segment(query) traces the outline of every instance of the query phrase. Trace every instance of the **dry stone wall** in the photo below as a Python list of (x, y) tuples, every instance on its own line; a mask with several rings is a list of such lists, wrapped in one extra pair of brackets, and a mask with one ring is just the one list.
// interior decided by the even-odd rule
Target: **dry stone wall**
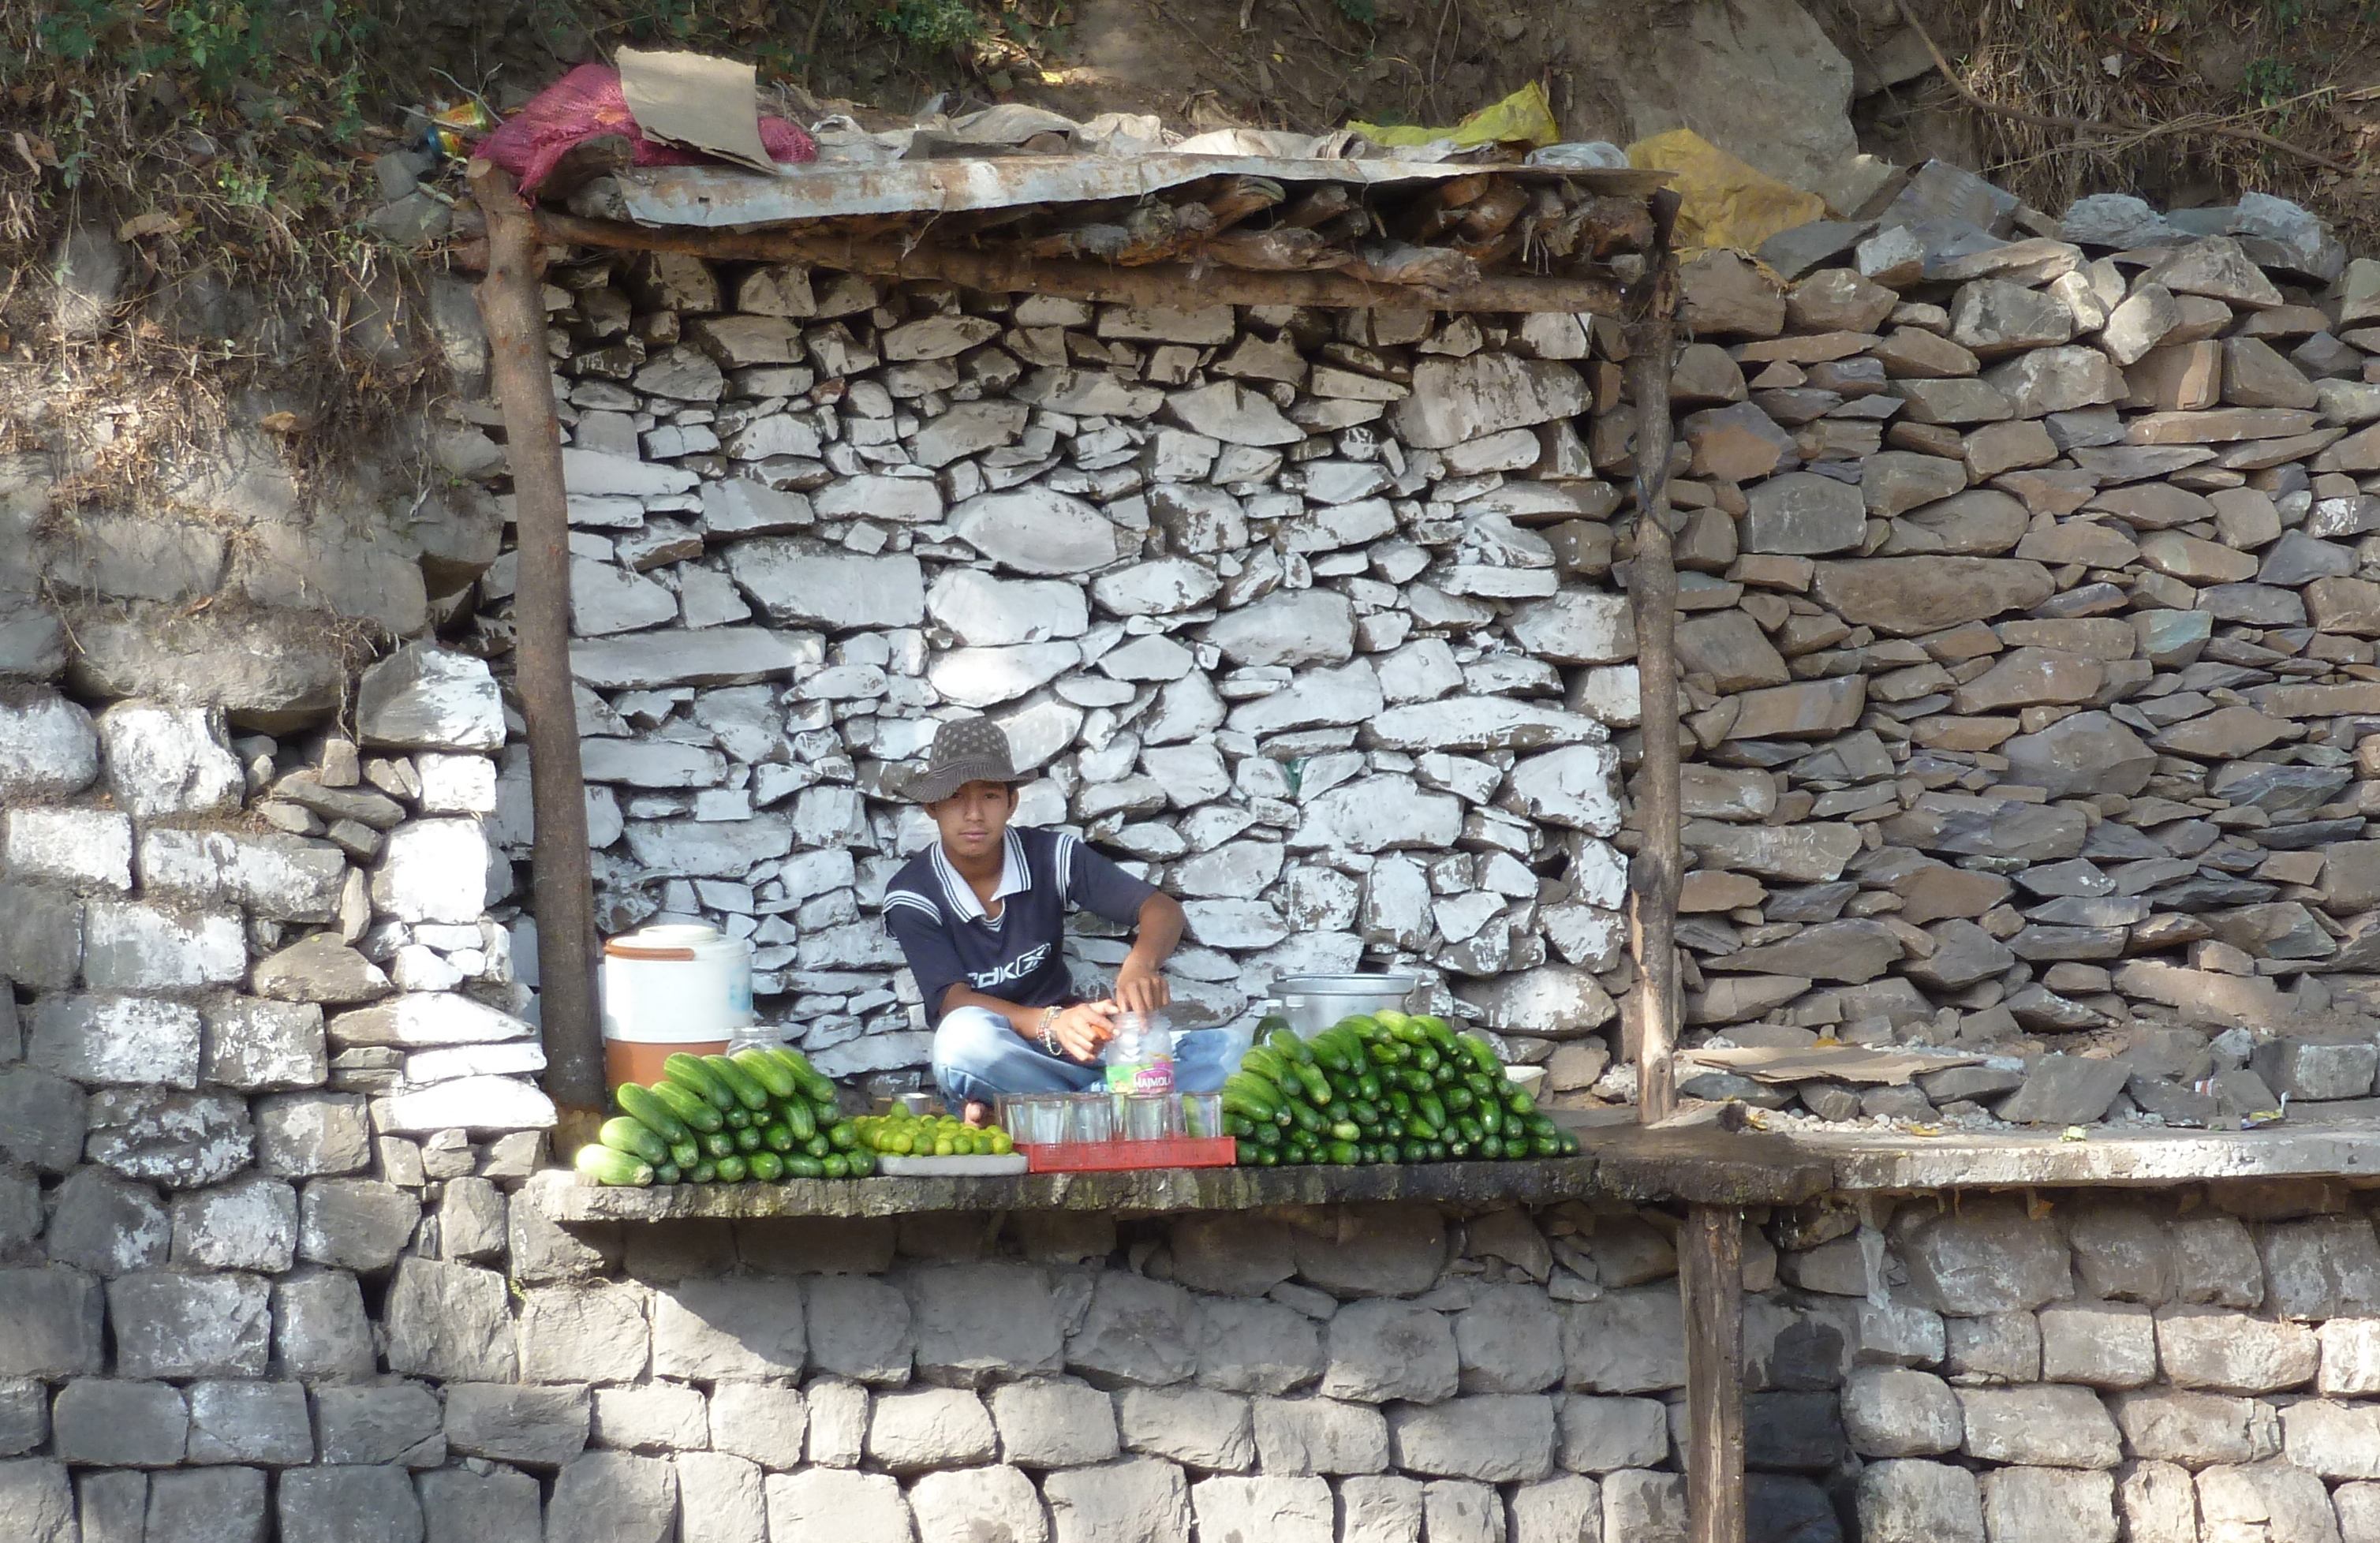
[[(923, 1013), (877, 910), (887, 878), (930, 828), (884, 788), (884, 768), (921, 750), (939, 717), (989, 711), (1032, 771), (1020, 819), (1076, 829), (1184, 899), (1191, 937), (1172, 966), (1183, 1024), (1237, 1020), (1280, 972), (1412, 966), (1535, 1062), (1572, 1040), (1584, 1083), (1601, 1074), (1622, 938), (1614, 723), (1633, 711), (1626, 606), (1605, 584), (1616, 490), (1593, 476), (1582, 440), (1589, 339), (1580, 322), (1208, 308), (1159, 311), (877, 285), (796, 268), (606, 258), (559, 272), (548, 291), (571, 487), (574, 649), (601, 924), (613, 931), (657, 915), (705, 917), (753, 942), (760, 1005), (830, 1074), (906, 1087), (927, 1059)], [(526, 750), (506, 756), (496, 834), (517, 856), (530, 837)], [(1124, 944), (1095, 922), (1073, 944), (1083, 972), (1112, 967)], [(502, 643), (511, 558), (490, 573), (482, 640)]]
[[(45, 1237), (0, 1268), (0, 1513), (25, 1541), (179, 1538), (786, 1543), (829, 1528), (856, 1543), (975, 1536), (1027, 1543), (1213, 1543), (1269, 1535), (1319, 1543), (1683, 1543), (1684, 1349), (1672, 1213), (1610, 1201), (1461, 1213), (1418, 1205), (1130, 1220), (1059, 1213), (926, 1214), (896, 1220), (550, 1224), (535, 1196), (448, 1170), (444, 1197), (408, 1248), (416, 1190), (361, 1177), (314, 1181), (277, 1246), (308, 1261), (250, 1304), (234, 1287), (255, 1278), (186, 1257), (185, 1198), (143, 1228), (122, 1184), (68, 1179)], [(1745, 1233), (1747, 1504), (1755, 1543), (2368, 1543), (2380, 1536), (2380, 1256), (2365, 1194), (2319, 1181), (2096, 1197), (1828, 1199), (1750, 1218)], [(169, 1247), (172, 1269), (143, 1269), (124, 1251)], [(205, 1234), (219, 1256), (239, 1234), (226, 1223)], [(221, 1188), (206, 1203), (269, 1209)]]

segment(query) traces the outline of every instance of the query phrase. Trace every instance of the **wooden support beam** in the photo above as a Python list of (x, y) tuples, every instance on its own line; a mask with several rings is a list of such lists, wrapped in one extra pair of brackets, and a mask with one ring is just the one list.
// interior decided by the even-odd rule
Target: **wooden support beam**
[(553, 1142), (565, 1152), (591, 1138), (607, 1096), (595, 975), (597, 950), (582, 766), (569, 663), (569, 527), (533, 218), (516, 195), (510, 176), (489, 162), (473, 161), (470, 184), (486, 222), (489, 261), (476, 297), (489, 338), (492, 380), (504, 421), (516, 509), (518, 573), (515, 604), (516, 694), (527, 724), (535, 825), (531, 886), (538, 929), (541, 1037), (548, 1063), (541, 1081), (562, 1113)]
[(1690, 1206), (1680, 1252), (1687, 1343), (1688, 1439), (1686, 1458), (1689, 1543), (1742, 1543), (1745, 1537), (1742, 1251), (1742, 1212), (1736, 1208), (1699, 1203)]
[(1514, 274), (1484, 276), (1470, 284), (1444, 291), (1370, 282), (1333, 271), (1258, 271), (1173, 261), (1123, 268), (1089, 261), (1029, 259), (995, 249), (959, 249), (806, 233), (790, 227), (736, 232), (682, 227), (647, 227), (540, 211), (535, 217), (539, 235), (551, 243), (621, 249), (679, 252), (722, 261), (799, 261), (872, 276), (947, 282), (987, 292), (1033, 293), (1137, 306), (1279, 305), (1350, 309), (1407, 309), (1483, 312), (1559, 312), (1617, 316), (1622, 304), (1621, 287), (1612, 280)]
[(1635, 1027), (1639, 1121), (1649, 1124), (1667, 1118), (1676, 1107), (1672, 1060), (1680, 1017), (1680, 972), (1673, 935), (1682, 878), (1678, 670), (1673, 638), (1678, 584), (1669, 517), (1668, 480), (1672, 438), (1669, 384), (1674, 354), (1677, 275), (1670, 242), (1678, 195), (1665, 191), (1655, 196), (1656, 246), (1640, 311), (1630, 330), (1630, 383), (1636, 413), (1634, 551), (1628, 583), (1637, 643), (1643, 748), (1635, 797), (1638, 844), (1630, 868), (1631, 948), (1637, 968)]

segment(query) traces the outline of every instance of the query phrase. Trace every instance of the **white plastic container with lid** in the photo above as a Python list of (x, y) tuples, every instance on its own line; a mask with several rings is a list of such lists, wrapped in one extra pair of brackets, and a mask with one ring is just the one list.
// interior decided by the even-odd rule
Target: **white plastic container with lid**
[(660, 1078), (663, 1061), (672, 1053), (720, 1054), (753, 1019), (750, 945), (705, 924), (660, 924), (606, 941), (601, 974), (601, 1019), (609, 1083), (650, 1083)]

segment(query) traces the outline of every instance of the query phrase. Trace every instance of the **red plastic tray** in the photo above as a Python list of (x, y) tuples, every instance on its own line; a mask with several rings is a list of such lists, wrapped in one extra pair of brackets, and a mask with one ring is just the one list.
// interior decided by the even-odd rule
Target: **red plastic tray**
[(1210, 1138), (1186, 1137), (1090, 1143), (1027, 1144), (1017, 1148), (1027, 1156), (1029, 1172), (1088, 1172), (1229, 1166), (1236, 1162), (1236, 1142), (1229, 1136)]

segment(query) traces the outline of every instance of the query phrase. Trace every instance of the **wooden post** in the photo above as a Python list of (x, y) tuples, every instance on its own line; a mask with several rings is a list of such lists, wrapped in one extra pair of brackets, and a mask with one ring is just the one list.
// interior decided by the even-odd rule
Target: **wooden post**
[(1669, 1117), (1676, 1106), (1672, 1058), (1680, 1015), (1680, 974), (1673, 938), (1682, 876), (1678, 674), (1674, 648), (1674, 621), (1678, 587), (1669, 520), (1668, 469), (1672, 443), (1669, 384), (1674, 351), (1677, 274), (1670, 242), (1678, 196), (1665, 190), (1652, 200), (1658, 239), (1641, 291), (1642, 308), (1630, 329), (1630, 382), (1637, 419), (1633, 451), (1637, 518), (1628, 588), (1635, 628), (1640, 685), (1642, 756), (1636, 792), (1638, 845), (1630, 868), (1631, 948), (1637, 968), (1636, 1056), (1640, 1123), (1651, 1124)]
[(1687, 1481), (1690, 1543), (1743, 1543), (1745, 1533), (1742, 1357), (1742, 1210), (1732, 1207), (1696, 1202), (1690, 1206), (1681, 1257), (1687, 1351), (1688, 1421)]
[(533, 219), (506, 174), (487, 161), (472, 162), (469, 183), (487, 226), (490, 264), (476, 295), (490, 345), (491, 374), (506, 428), (517, 529), (516, 687), (527, 726), (535, 824), (531, 886), (538, 929), (541, 1035), (547, 1063), (542, 1081), (562, 1116), (552, 1139), (565, 1153), (591, 1138), (607, 1096), (595, 978), (596, 938), (581, 759), (569, 663), (569, 528)]

